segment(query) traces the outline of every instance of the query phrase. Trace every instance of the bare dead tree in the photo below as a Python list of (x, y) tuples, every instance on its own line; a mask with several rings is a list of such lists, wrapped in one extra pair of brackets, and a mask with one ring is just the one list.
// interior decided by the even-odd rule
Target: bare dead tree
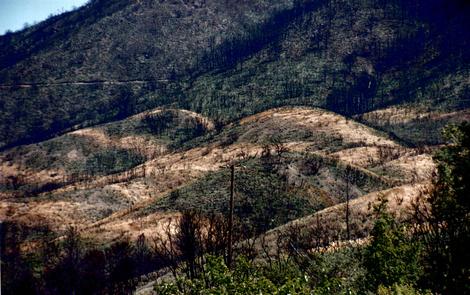
[(168, 267), (175, 279), (178, 278), (179, 270), (180, 254), (176, 247), (173, 227), (174, 227), (173, 221), (170, 219), (167, 223), (162, 234), (160, 236), (153, 238), (153, 248), (154, 252), (162, 262), (162, 264)]
[(230, 269), (232, 265), (233, 245), (233, 235), (234, 203), (234, 180), (235, 166), (232, 164), (230, 167), (231, 172), (230, 185), (230, 192), (229, 209), (228, 234), (228, 246), (227, 261), (227, 265)]
[(351, 238), (350, 229), (350, 207), (349, 203), (350, 199), (350, 192), (351, 172), (351, 168), (348, 166), (346, 169), (346, 188), (345, 192), (346, 196), (346, 212), (345, 216), (346, 220), (346, 228), (347, 240), (348, 242)]

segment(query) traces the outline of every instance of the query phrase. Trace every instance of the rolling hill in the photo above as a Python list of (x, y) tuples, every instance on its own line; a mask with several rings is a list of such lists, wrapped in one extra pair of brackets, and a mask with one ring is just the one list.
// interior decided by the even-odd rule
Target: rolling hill
[[(407, 184), (419, 183), (428, 179), (434, 168), (429, 150), (405, 147), (393, 140), (386, 134), (329, 111), (302, 107), (272, 109), (237, 121), (217, 131), (209, 120), (197, 114), (181, 110), (158, 109), (138, 114), (124, 120), (74, 131), (44, 142), (14, 148), (1, 153), (3, 182), (2, 187), (2, 216), (33, 225), (40, 218), (60, 232), (70, 225), (79, 226), (85, 234), (101, 240), (112, 240), (124, 232), (134, 237), (142, 233), (149, 235), (171, 216), (182, 210), (195, 209), (203, 211), (226, 213), (229, 183), (228, 164), (237, 163), (237, 199), (236, 213), (259, 233), (344, 201), (346, 185), (350, 198), (358, 198), (369, 193)], [(174, 119), (164, 132), (156, 134), (141, 126), (153, 115), (164, 117), (165, 112), (174, 114)], [(168, 134), (178, 134), (177, 130), (186, 130), (198, 122), (204, 122), (204, 134), (174, 145), (180, 138), (169, 138)]]

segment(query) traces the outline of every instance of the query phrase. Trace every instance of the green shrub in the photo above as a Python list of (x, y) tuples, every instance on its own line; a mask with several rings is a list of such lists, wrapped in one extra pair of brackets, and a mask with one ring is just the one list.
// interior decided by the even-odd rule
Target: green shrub
[(428, 291), (420, 291), (414, 288), (413, 286), (405, 284), (399, 285), (401, 284), (394, 284), (393, 286), (387, 287), (380, 285), (377, 291), (377, 295), (429, 295), (432, 294)]
[(373, 208), (378, 216), (371, 234), (371, 242), (365, 250), (364, 264), (367, 271), (365, 278), (367, 287), (374, 292), (381, 286), (392, 286), (395, 284), (415, 284), (421, 273), (421, 268), (419, 264), (419, 257), (420, 249), (419, 245), (408, 237), (403, 226), (396, 221), (392, 215), (386, 212), (386, 199), (381, 199), (380, 203)]
[(230, 271), (223, 262), (223, 258), (209, 256), (205, 268), (205, 274), (199, 278), (191, 280), (180, 278), (174, 283), (169, 283), (157, 284), (154, 289), (157, 294), (248, 294), (277, 294), (282, 295), (293, 294), (321, 294), (314, 291), (310, 286), (310, 281), (309, 277), (300, 273), (297, 276), (291, 277), (282, 272), (280, 273), (285, 279), (281, 281), (272, 280), (264, 275), (265, 272), (262, 267), (257, 267), (243, 258), (239, 258), (234, 269)]
[(426, 226), (421, 234), (426, 251), (425, 259), (426, 263), (426, 282), (435, 292), (445, 294), (470, 294), (469, 278), (470, 274), (470, 255), (468, 250), (470, 246), (470, 203), (469, 199), (470, 187), (470, 123), (464, 123), (460, 125), (451, 125), (444, 129), (444, 136), (450, 144), (436, 154), (435, 159), (437, 163), (438, 177), (435, 181), (433, 189), (426, 200), (429, 204), (429, 209), (424, 212), (418, 212), (420, 216), (425, 216), (423, 222)]

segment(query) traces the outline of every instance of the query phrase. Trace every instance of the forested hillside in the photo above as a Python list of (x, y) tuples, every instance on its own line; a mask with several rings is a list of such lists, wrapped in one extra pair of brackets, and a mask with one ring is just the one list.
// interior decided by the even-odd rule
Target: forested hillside
[(469, 57), (468, 52), (468, 4), (464, 1), (383, 1), (375, 0), (341, 1), (203, 1), (116, 1), (96, 0), (75, 11), (60, 15), (20, 32), (0, 37), (0, 74), (1, 132), (0, 145), (4, 147), (44, 139), (80, 124), (87, 125), (121, 118), (156, 106), (169, 105), (192, 109), (223, 123), (276, 106), (297, 104), (323, 107), (348, 115), (357, 114), (391, 105), (406, 103), (420, 104), (438, 111), (458, 110), (468, 106)]

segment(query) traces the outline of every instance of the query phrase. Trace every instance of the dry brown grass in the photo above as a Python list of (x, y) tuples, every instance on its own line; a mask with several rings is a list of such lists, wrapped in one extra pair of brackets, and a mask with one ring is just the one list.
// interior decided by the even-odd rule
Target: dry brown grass
[(414, 121), (418, 121), (424, 119), (428, 120), (457, 119), (460, 121), (470, 121), (470, 110), (465, 110), (453, 112), (444, 112), (430, 111), (424, 108), (421, 108), (417, 106), (393, 106), (387, 108), (373, 111), (363, 114), (360, 117), (367, 121), (373, 122), (379, 125), (388, 124), (393, 124), (391, 125), (407, 123)]
[(399, 146), (394, 141), (379, 133), (373, 129), (337, 114), (321, 109), (315, 109), (303, 107), (295, 107), (287, 108), (288, 107), (269, 110), (240, 120), (240, 125), (257, 125), (264, 126), (269, 125), (273, 126), (273, 131), (278, 132), (285, 126), (292, 126), (298, 130), (306, 130), (318, 133), (323, 133), (329, 135), (339, 135), (345, 144), (358, 144), (368, 146)]
[[(114, 149), (131, 151), (148, 159), (169, 153), (168, 144), (148, 134), (135, 134), (134, 127), (142, 118), (149, 114), (159, 113), (163, 110), (159, 108), (129, 117), (124, 120), (77, 130), (41, 143), (17, 147), (0, 153), (0, 185), (8, 182), (11, 178), (21, 176), (22, 185), (42, 185), (48, 183), (60, 184), (71, 176), (67, 168), (70, 162), (85, 162), (93, 152), (110, 150)], [(196, 113), (185, 110), (173, 110), (187, 117), (196, 118), (205, 125), (206, 130), (214, 130), (214, 124), (211, 120)], [(29, 163), (35, 159), (40, 159), (50, 165), (46, 168), (36, 167)], [(107, 129), (119, 129), (122, 134), (108, 134)], [(13, 196), (5, 192), (0, 192), (0, 197), (6, 198)], [(87, 151), (82, 150), (84, 145)], [(51, 151), (50, 146), (55, 146)]]
[[(60, 229), (67, 225), (79, 225), (83, 232), (92, 237), (107, 240), (111, 240), (125, 234), (135, 237), (142, 233), (153, 235), (159, 232), (161, 227), (174, 213), (159, 212), (137, 218), (133, 213), (157, 200), (177, 188), (188, 184), (213, 171), (217, 171), (240, 159), (260, 156), (263, 150), (262, 144), (246, 142), (243, 138), (257, 138), (291, 130), (306, 130), (315, 134), (335, 135), (341, 138), (346, 148), (332, 152), (322, 149), (310, 149), (314, 143), (308, 140), (285, 142), (286, 149), (293, 152), (309, 152), (336, 159), (375, 175), (377, 171), (385, 173), (384, 177), (394, 178), (386, 171), (400, 171), (402, 180), (410, 183), (424, 180), (434, 167), (429, 155), (417, 153), (411, 149), (406, 149), (375, 130), (328, 111), (298, 107), (274, 109), (248, 117), (239, 122), (242, 129), (239, 140), (227, 145), (222, 144), (217, 140), (211, 144), (179, 152), (171, 153), (150, 141), (140, 142), (138, 136), (124, 136), (117, 140), (108, 136), (99, 126), (76, 131), (73, 134), (91, 139), (99, 146), (117, 146), (130, 149), (137, 142), (160, 150), (160, 155), (133, 169), (134, 173), (128, 171), (112, 175), (98, 177), (85, 182), (74, 183), (40, 196), (42, 200), (26, 199), (17, 203), (7, 200), (0, 202), (0, 219), (6, 218), (6, 209), (9, 205), (15, 213), (8, 218), (20, 219), (26, 222), (33, 222), (39, 218), (49, 221), (55, 229)], [(55, 177), (60, 177), (60, 171), (30, 171), (19, 165), (1, 162), (0, 171), (14, 175), (18, 173), (25, 173), (32, 178), (42, 178), (58, 173)], [(99, 195), (111, 191), (118, 197), (119, 206), (115, 206), (109, 216), (98, 218), (94, 215), (98, 208), (106, 208), (106, 203)], [(378, 194), (375, 193), (350, 202), (358, 213), (362, 215), (365, 202)], [(391, 195), (410, 195), (413, 186), (405, 186), (382, 192)], [(341, 204), (327, 209), (319, 213), (332, 219), (340, 220), (340, 214), (331, 212), (341, 211)], [(397, 159), (381, 159), (380, 149), (385, 148), (399, 151)], [(72, 149), (63, 156), (71, 158), (80, 157), (80, 153)], [(149, 112), (128, 118), (127, 120), (137, 120)], [(307, 223), (310, 217), (295, 222)], [(182, 110), (190, 116), (200, 115)], [(62, 197), (73, 193), (73, 199)], [(367, 170), (372, 167), (377, 168), (374, 172)], [(347, 148), (348, 144), (356, 147)], [(214, 127), (209, 120), (208, 125)]]

